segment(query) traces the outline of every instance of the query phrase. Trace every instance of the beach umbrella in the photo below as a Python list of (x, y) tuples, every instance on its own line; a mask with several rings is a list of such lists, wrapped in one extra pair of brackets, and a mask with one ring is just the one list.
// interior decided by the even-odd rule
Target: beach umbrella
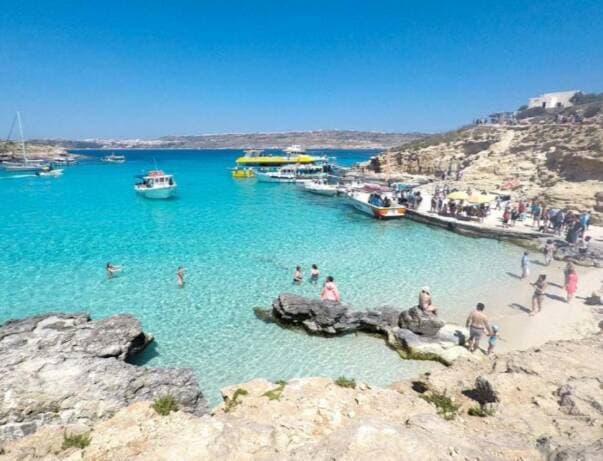
[(474, 194), (467, 198), (467, 202), (474, 204), (482, 204), (489, 203), (495, 200), (496, 197), (494, 195), (486, 194)]
[(451, 200), (467, 200), (469, 197), (467, 193), (463, 191), (456, 191), (448, 194), (447, 198)]

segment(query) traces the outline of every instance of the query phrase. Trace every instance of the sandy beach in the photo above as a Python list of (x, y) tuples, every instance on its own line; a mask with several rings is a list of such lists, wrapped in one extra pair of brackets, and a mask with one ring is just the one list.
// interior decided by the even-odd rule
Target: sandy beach
[[(583, 303), (585, 298), (600, 290), (603, 278), (603, 269), (576, 266), (578, 277), (578, 291), (570, 303), (565, 302), (564, 276), (563, 272), (566, 262), (555, 261), (549, 266), (545, 266), (532, 257), (529, 279), (520, 280), (518, 268), (508, 273), (512, 280), (513, 290), (504, 292), (492, 290), (491, 296), (482, 300), (486, 305), (486, 312), (491, 324), (499, 327), (499, 341), (496, 347), (496, 352), (501, 353), (513, 350), (522, 350), (544, 344), (548, 341), (579, 338), (598, 331), (596, 309)], [(534, 282), (539, 274), (547, 274), (548, 285), (542, 311), (534, 316), (530, 316), (531, 302), (534, 289), (530, 282)], [(486, 340), (482, 339), (482, 348), (488, 347)]]

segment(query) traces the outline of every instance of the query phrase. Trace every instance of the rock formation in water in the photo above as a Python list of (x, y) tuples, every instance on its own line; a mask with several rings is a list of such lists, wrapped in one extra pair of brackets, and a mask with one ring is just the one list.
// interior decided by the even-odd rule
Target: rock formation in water
[(387, 306), (358, 312), (347, 305), (307, 298), (291, 294), (282, 294), (273, 302), (271, 315), (278, 322), (285, 325), (302, 326), (309, 334), (335, 335), (356, 332), (378, 333), (384, 335), (389, 345), (398, 351), (404, 358), (427, 359), (449, 364), (461, 357), (476, 360), (480, 357), (472, 354), (463, 346), (468, 334), (465, 328), (454, 325), (446, 325), (444, 321), (415, 307), (406, 310), (402, 310)]
[(6, 322), (0, 329), (0, 442), (33, 433), (42, 426), (78, 423), (90, 424), (100, 419), (109, 418), (119, 410), (136, 401), (153, 399), (160, 395), (171, 394), (177, 398), (183, 410), (199, 415), (207, 413), (207, 406), (191, 369), (176, 369), (148, 368), (126, 363), (126, 359), (145, 348), (153, 338), (143, 332), (139, 321), (129, 315), (117, 315), (92, 322), (87, 314), (55, 313)]
[(90, 434), (90, 443), (85, 449), (63, 448), (64, 432), (76, 434), (77, 428), (45, 428), (30, 436), (4, 445), (4, 459), (165, 460), (336, 460), (425, 461), (456, 460), (541, 460), (570, 461), (603, 459), (603, 353), (603, 334), (581, 340), (553, 342), (524, 352), (515, 352), (477, 363), (463, 360), (412, 381), (404, 381), (387, 388), (374, 387), (360, 382), (322, 378), (306, 378), (276, 383), (260, 379), (223, 389), (224, 403), (215, 408), (211, 416), (199, 417), (180, 411), (161, 417), (151, 407), (150, 402), (139, 402), (119, 411), (113, 418), (97, 423)]

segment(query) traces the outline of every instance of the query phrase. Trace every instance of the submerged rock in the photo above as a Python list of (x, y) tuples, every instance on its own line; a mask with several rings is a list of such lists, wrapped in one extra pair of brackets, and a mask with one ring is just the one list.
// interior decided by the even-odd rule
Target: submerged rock
[(17, 438), (35, 432), (40, 426), (76, 423), (91, 424), (98, 419), (110, 417), (118, 410), (138, 400), (150, 400), (169, 393), (175, 397), (183, 410), (200, 415), (207, 412), (207, 407), (192, 370), (148, 368), (126, 363), (126, 359), (142, 350), (152, 341), (152, 337), (143, 332), (139, 321), (132, 316), (123, 314), (94, 321), (86, 314), (53, 313), (5, 322), (0, 328), (0, 392), (2, 403), (0, 407), (0, 441)]

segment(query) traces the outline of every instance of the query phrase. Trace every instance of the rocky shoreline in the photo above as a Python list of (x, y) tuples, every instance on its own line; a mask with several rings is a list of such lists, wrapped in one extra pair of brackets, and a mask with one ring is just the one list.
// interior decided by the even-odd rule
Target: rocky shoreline
[(0, 379), (0, 443), (31, 434), (42, 427), (75, 424), (90, 425), (101, 419), (107, 419), (123, 408), (137, 401), (151, 400), (162, 395), (170, 394), (177, 398), (183, 410), (198, 415), (208, 413), (207, 404), (198, 386), (197, 379), (191, 369), (150, 368), (129, 364), (126, 360), (143, 350), (154, 339), (142, 330), (140, 322), (130, 315), (121, 314), (98, 320), (91, 320), (88, 314), (51, 313), (7, 322), (0, 326)]

